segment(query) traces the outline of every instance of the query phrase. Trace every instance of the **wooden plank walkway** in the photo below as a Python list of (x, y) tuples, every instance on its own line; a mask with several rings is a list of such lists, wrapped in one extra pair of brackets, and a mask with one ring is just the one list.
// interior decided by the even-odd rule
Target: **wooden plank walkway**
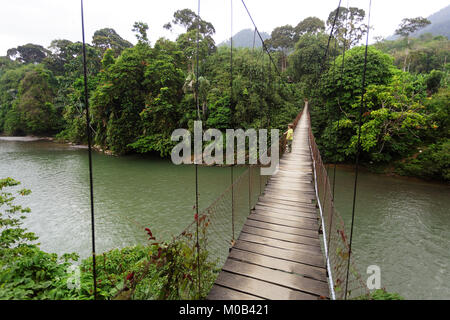
[(309, 124), (306, 116), (307, 106), (295, 131), (292, 152), (286, 153), (280, 161), (279, 169), (270, 179), (264, 193), (259, 199), (254, 211), (248, 218), (217, 279), (208, 296), (208, 300), (258, 300), (262, 299), (281, 300), (304, 300), (328, 298), (329, 294), (325, 261), (320, 247), (318, 215), (314, 204), (315, 192), (313, 181), (313, 171), (308, 134)]

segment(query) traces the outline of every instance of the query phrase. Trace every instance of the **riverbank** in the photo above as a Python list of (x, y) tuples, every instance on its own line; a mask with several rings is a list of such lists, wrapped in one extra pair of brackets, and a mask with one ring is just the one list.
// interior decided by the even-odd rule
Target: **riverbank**
[[(410, 175), (400, 174), (397, 163), (392, 163), (392, 164), (376, 166), (374, 165), (360, 165), (360, 169), (372, 173), (382, 175), (388, 177), (393, 177), (401, 179), (406, 179), (411, 181), (436, 183), (439, 184), (450, 185), (450, 181), (445, 181), (431, 178), (421, 177)], [(19, 142), (25, 142), (48, 141), (56, 143), (68, 145), (74, 148), (81, 149), (88, 149), (88, 144), (79, 144), (71, 142), (67, 140), (46, 136), (0, 136), (0, 141)], [(97, 152), (110, 156), (120, 157), (110, 150), (106, 150), (98, 145), (93, 145), (92, 149)], [(337, 167), (348, 171), (354, 170), (354, 164), (342, 163), (337, 165)], [(226, 165), (204, 165), (210, 167), (229, 167)], [(330, 163), (325, 165), (328, 167), (335, 165)]]
[[(415, 182), (424, 182), (437, 184), (449, 186), (450, 185), (450, 181), (445, 181), (436, 179), (420, 177), (415, 176), (411, 175), (403, 175), (397, 172), (398, 168), (394, 165), (396, 164), (391, 164), (383, 166), (368, 166), (361, 163), (358, 170), (369, 173), (387, 177), (392, 177), (398, 179), (410, 181)], [(350, 172), (355, 171), (355, 164), (342, 163), (335, 166), (338, 168)], [(327, 169), (332, 170), (335, 164), (328, 163), (324, 165)]]

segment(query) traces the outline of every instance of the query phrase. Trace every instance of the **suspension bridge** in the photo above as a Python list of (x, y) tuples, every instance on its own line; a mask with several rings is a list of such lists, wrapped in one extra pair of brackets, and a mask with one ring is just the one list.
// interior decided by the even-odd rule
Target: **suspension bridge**
[(326, 267), (320, 246), (318, 217), (316, 207), (313, 203), (316, 199), (313, 174), (313, 168), (309, 138), (309, 122), (305, 114), (308, 110), (306, 105), (295, 132), (292, 150), (283, 157), (275, 174), (270, 178), (263, 194), (245, 223), (238, 239), (234, 245), (208, 297), (210, 299), (256, 299), (260, 298), (289, 300), (325, 298), (329, 296)]
[[(195, 219), (175, 240), (185, 237), (185, 241), (190, 243), (196, 256), (196, 278), (191, 280), (196, 286), (198, 299), (205, 297), (204, 292), (208, 288), (206, 298), (210, 300), (247, 300), (270, 299), (294, 300), (329, 299), (347, 299), (367, 295), (368, 291), (352, 259), (352, 241), (360, 143), (361, 122), (366, 84), (365, 79), (367, 64), (368, 32), (367, 33), (359, 123), (359, 133), (357, 145), (355, 185), (350, 233), (345, 227), (343, 220), (334, 205), (334, 189), (330, 185), (330, 181), (312, 132), (308, 102), (294, 121), (294, 139), (291, 152), (285, 154), (286, 144), (285, 135), (279, 142), (282, 156), (275, 174), (269, 178), (260, 174), (260, 166), (250, 166), (236, 178), (233, 167), (230, 167), (231, 184), (211, 205), (202, 211), (199, 210), (198, 165), (195, 165)], [(97, 297), (96, 279), (95, 238), (91, 148), (91, 130), (90, 126), (84, 36), (84, 26), (82, 22), (85, 89), (85, 99), (88, 139), (92, 231), (94, 296)], [(212, 263), (221, 269), (213, 283), (201, 273), (203, 263)], [(266, 51), (275, 69), (283, 79), (253, 20), (247, 7), (242, 0), (244, 6)], [(341, 3), (340, 0), (323, 60), (323, 66), (327, 62), (330, 43)], [(230, 86), (233, 93), (233, 42), (231, 37)], [(197, 30), (196, 78), (199, 79), (199, 30)], [(197, 21), (200, 16), (200, 0), (198, 0)], [(198, 94), (195, 102), (199, 111)], [(370, 27), (370, 9), (368, 23)], [(345, 43), (343, 56), (345, 60)]]

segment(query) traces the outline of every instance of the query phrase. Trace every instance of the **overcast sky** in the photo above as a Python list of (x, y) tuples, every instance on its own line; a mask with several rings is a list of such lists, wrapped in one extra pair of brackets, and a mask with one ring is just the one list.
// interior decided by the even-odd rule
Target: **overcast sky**
[[(0, 56), (6, 55), (7, 49), (28, 43), (40, 44), (48, 47), (52, 39), (68, 39), (72, 41), (81, 41), (80, 0), (1, 0), (0, 25)], [(135, 36), (131, 30), (134, 21), (144, 21), (150, 26), (149, 37), (152, 43), (162, 36), (175, 40), (176, 34), (163, 29), (163, 25), (171, 20), (175, 10), (189, 8), (197, 12), (197, 0), (84, 0), (85, 10), (86, 38), (90, 43), (94, 31), (106, 27), (112, 27), (124, 38), (136, 44)], [(289, 24), (295, 26), (298, 22), (309, 16), (317, 16), (325, 21), (329, 13), (337, 7), (339, 0), (311, 0), (307, 1), (297, 0), (245, 0), (259, 30), (270, 33), (274, 27)], [(375, 36), (390, 36), (403, 18), (422, 16), (426, 17), (450, 4), (450, 0), (372, 0), (372, 23), (375, 29), (371, 33), (371, 40)], [(212, 22), (216, 29), (215, 41), (219, 43), (230, 37), (230, 0), (201, 0), (201, 15), (204, 20)], [(240, 0), (233, 0), (234, 32), (253, 27)], [(367, 13), (369, 0), (342, 0), (342, 6), (354, 6), (365, 9)]]

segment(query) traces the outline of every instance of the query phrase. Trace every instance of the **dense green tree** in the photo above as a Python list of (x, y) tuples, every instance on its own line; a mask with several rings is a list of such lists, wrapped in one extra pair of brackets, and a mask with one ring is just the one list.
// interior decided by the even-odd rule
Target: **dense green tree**
[(347, 49), (348, 49), (359, 43), (359, 42), (367, 32), (367, 26), (364, 22), (365, 14), (364, 10), (356, 7), (344, 8), (346, 7), (341, 7), (331, 12), (327, 20), (327, 25), (330, 30), (333, 26), (337, 12), (339, 10), (333, 32), (334, 37), (338, 40), (341, 45), (345, 44)]
[(5, 121), (5, 131), (9, 134), (23, 133), (30, 134), (39, 134), (54, 133), (60, 126), (57, 113), (53, 105), (55, 80), (51, 72), (42, 68), (35, 68), (26, 72), (23, 78), (20, 82), (17, 99), (13, 105), (12, 109), (6, 114)]
[(9, 57), (5, 56), (0, 56), (0, 77), (8, 70), (13, 69), (18, 67), (18, 63), (17, 62), (10, 59)]
[(12, 48), (7, 50), (7, 56), (14, 60), (16, 60), (22, 63), (40, 63), (50, 54), (49, 50), (45, 49), (43, 46), (30, 43), (22, 46), (18, 46), (17, 48)]
[(51, 52), (43, 61), (44, 65), (49, 69), (56, 75), (64, 75), (66, 70), (65, 71), (65, 66), (73, 57), (73, 49), (72, 51), (73, 42), (69, 40), (63, 39), (59, 39), (57, 40), (53, 40), (50, 45), (49, 48)]
[(295, 36), (294, 41), (297, 42), (301, 36), (308, 33), (313, 34), (317, 34), (325, 31), (325, 22), (320, 19), (316, 17), (308, 17), (298, 23), (294, 30), (295, 32)]
[[(9, 128), (16, 128), (20, 127), (20, 119), (19, 114), (17, 111), (9, 113), (13, 107), (13, 104), (17, 101), (19, 94), (19, 87), (22, 80), (29, 71), (34, 69), (36, 67), (33, 65), (19, 65), (18, 67), (9, 69), (4, 72), (0, 77), (0, 132), (4, 131), (4, 125), (7, 114), (10, 113), (8, 117), (9, 119)], [(11, 130), (15, 132), (15, 129)]]
[[(362, 46), (353, 48), (347, 52), (345, 58), (344, 67), (342, 70), (343, 58), (341, 54), (331, 65), (328, 71), (322, 76), (320, 89), (312, 99), (311, 116), (316, 138), (321, 146), (325, 159), (329, 159), (329, 157), (337, 152), (334, 148), (334, 144), (336, 140), (334, 130), (335, 126), (332, 123), (345, 116), (351, 122), (344, 122), (340, 123), (342, 131), (340, 134), (340, 140), (344, 145), (337, 148), (340, 150), (348, 150), (348, 143), (354, 134), (354, 125), (357, 121), (359, 113), (358, 108), (361, 100), (362, 88), (362, 82), (365, 53), (365, 47)], [(387, 85), (389, 84), (396, 69), (395, 68), (391, 57), (369, 46), (368, 51), (368, 60), (366, 76), (366, 85)], [(349, 158), (345, 155), (341, 155), (338, 159), (342, 161)]]
[(206, 37), (208, 36), (210, 37), (215, 34), (215, 29), (213, 25), (209, 22), (205, 21), (199, 17), (196, 13), (189, 9), (181, 9), (183, 10), (178, 10), (174, 13), (172, 21), (164, 25), (164, 29), (165, 28), (171, 31), (173, 27), (172, 24), (177, 25), (184, 27), (187, 32), (196, 30), (195, 31), (199, 30), (199, 33)]
[(389, 41), (385, 40), (375, 45), (380, 50), (393, 56), (395, 65), (400, 68), (405, 69), (405, 61), (407, 61), (406, 70), (412, 73), (429, 73), (433, 70), (444, 70), (445, 64), (448, 58), (448, 53), (450, 50), (450, 40), (441, 36), (434, 37), (430, 34), (424, 34), (417, 38), (409, 38), (409, 44), (403, 39)]
[(407, 38), (413, 33), (425, 27), (431, 23), (432, 22), (427, 19), (422, 17), (419, 17), (415, 18), (407, 18), (403, 19), (399, 27), (395, 32), (395, 34), (401, 36), (405, 38)]
[(156, 52), (148, 46), (139, 45), (134, 48), (128, 49), (111, 65), (100, 74), (101, 84), (93, 94), (92, 102), (93, 114), (97, 129), (96, 142), (109, 148), (116, 153), (124, 153), (129, 151), (133, 148), (140, 152), (158, 151), (166, 156), (167, 145), (155, 145), (154, 142), (170, 141), (171, 130), (176, 128), (178, 117), (178, 104), (182, 96), (182, 87), (184, 80), (184, 75), (182, 71), (176, 64), (174, 59), (162, 51)]
[[(354, 112), (352, 107), (359, 99), (362, 93), (362, 82), (365, 54), (365, 46), (360, 46), (347, 51), (344, 62), (342, 54), (336, 60), (331, 66), (327, 73), (323, 77), (323, 89), (322, 94), (325, 98), (328, 104), (340, 109), (342, 112), (349, 113)], [(395, 70), (393, 63), (393, 59), (388, 55), (372, 47), (368, 47), (368, 52), (366, 76), (366, 85), (386, 85), (390, 82)], [(342, 69), (343, 62), (345, 67)]]
[[(305, 97), (310, 100), (313, 129), (325, 161), (352, 161), (356, 151), (357, 125), (361, 100), (365, 47), (357, 47), (347, 51), (344, 66), (342, 56), (337, 57), (346, 42), (346, 50), (360, 41), (367, 28), (363, 22), (365, 12), (359, 8), (341, 9), (330, 45), (323, 21), (314, 17), (306, 18), (294, 28), (288, 25), (275, 28), (267, 45), (272, 50), (271, 57), (284, 73), (280, 76), (268, 56), (259, 50), (233, 48), (233, 76), (231, 78), (230, 47), (216, 47), (212, 36), (215, 32), (213, 25), (201, 19), (190, 9), (178, 10), (166, 28), (180, 26), (183, 30), (174, 42), (161, 37), (151, 48), (148, 38), (148, 25), (139, 21), (133, 26), (139, 42), (135, 47), (108, 28), (98, 30), (93, 39), (93, 45), (87, 44), (88, 98), (92, 106), (91, 121), (96, 144), (117, 154), (158, 152), (161, 156), (168, 156), (174, 144), (169, 137), (175, 128), (193, 129), (193, 121), (200, 117), (205, 128), (274, 128), (283, 129), (297, 114)], [(390, 41), (383, 40), (368, 48), (365, 100), (361, 134), (362, 162), (380, 165), (394, 164), (399, 173), (448, 180), (449, 112), (448, 82), (450, 71), (447, 59), (450, 43), (448, 39), (425, 34), (420, 37)], [(36, 45), (20, 46), (9, 52), (10, 56), (0, 58), (0, 132), (8, 134), (53, 134), (59, 131), (57, 138), (79, 143), (86, 143), (86, 114), (81, 43), (61, 39), (52, 41), (48, 50)], [(404, 67), (405, 55), (408, 61), (405, 73), (397, 69)], [(328, 28), (335, 15), (334, 10), (327, 21)], [(197, 66), (197, 38), (199, 45)]]
[(197, 32), (194, 30), (192, 30), (182, 34), (178, 37), (176, 41), (179, 47), (183, 53), (186, 62), (188, 66), (188, 72), (193, 73), (195, 72), (196, 58), (198, 49), (199, 60), (202, 61), (208, 56), (215, 52), (216, 48), (215, 43), (212, 37), (200, 35), (198, 41), (199, 39), (199, 44), (197, 48)]
[(117, 57), (124, 49), (129, 48), (133, 46), (130, 42), (124, 39), (119, 35), (118, 35), (114, 29), (110, 28), (105, 28), (95, 31), (93, 36), (92, 43), (99, 50), (102, 55), (109, 49), (113, 50), (114, 54), (114, 57)]
[(293, 48), (294, 44), (295, 34), (294, 28), (290, 25), (286, 25), (284, 26), (278, 27), (273, 30), (271, 34), (271, 38), (265, 41), (266, 46), (273, 51), (280, 50), (281, 54), (281, 68), (284, 73), (287, 67), (287, 57), (289, 50)]
[[(312, 90), (317, 87), (317, 82), (321, 73), (327, 70), (328, 66), (325, 60), (325, 53), (327, 48), (328, 38), (327, 34), (321, 33), (316, 34), (308, 33), (300, 37), (300, 38), (296, 45), (294, 53), (289, 58), (291, 67), (289, 72), (293, 81), (302, 83), (305, 87), (306, 92), (304, 93), (308, 96), (312, 96)], [(334, 48), (334, 46), (330, 46), (328, 56), (335, 57), (337, 53)]]
[[(411, 49), (410, 48), (410, 42), (409, 38), (410, 34), (411, 34), (423, 28), (431, 23), (429, 20), (422, 17), (419, 17), (415, 18), (406, 18), (402, 20), (402, 22), (399, 27), (395, 32), (396, 35), (402, 36), (407, 44), (407, 49)], [(408, 50), (407, 51), (407, 55), (406, 53), (403, 67), (403, 71), (406, 71), (408, 56)]]
[(139, 43), (143, 44), (141, 43), (149, 44), (148, 33), (148, 31), (149, 27), (147, 23), (141, 22), (135, 22), (133, 26), (133, 27), (132, 31), (136, 33), (136, 37)]

